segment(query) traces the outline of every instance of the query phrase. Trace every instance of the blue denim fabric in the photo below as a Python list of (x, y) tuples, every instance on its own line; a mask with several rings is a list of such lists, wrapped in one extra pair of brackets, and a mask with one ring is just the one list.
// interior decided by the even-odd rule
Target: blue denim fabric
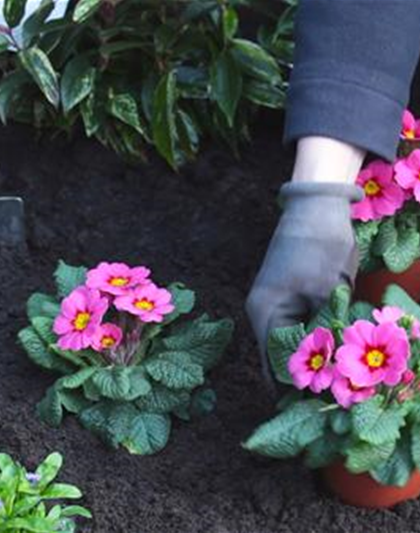
[(297, 17), (295, 35), (296, 41), (295, 64), (289, 87), (284, 139), (286, 143), (308, 135), (321, 135), (341, 140), (363, 148), (391, 161), (395, 156), (401, 124), (402, 113), (408, 102), (411, 82), (420, 52), (420, 0), (300, 0)]

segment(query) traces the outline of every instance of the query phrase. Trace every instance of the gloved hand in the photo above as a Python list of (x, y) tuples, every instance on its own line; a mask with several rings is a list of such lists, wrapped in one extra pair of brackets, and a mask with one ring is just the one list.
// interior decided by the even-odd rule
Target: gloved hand
[(344, 282), (353, 285), (358, 265), (358, 254), (350, 214), (350, 204), (363, 198), (363, 190), (355, 185), (338, 183), (294, 182), (285, 184), (281, 189), (281, 197), (284, 202), (284, 211), (270, 244), (263, 263), (247, 299), (246, 309), (257, 338), (262, 359), (264, 376), (269, 380), (271, 375), (266, 352), (266, 345), (269, 332), (273, 328), (296, 324), (304, 319), (308, 313), (316, 311), (325, 303), (333, 289), (339, 284)]

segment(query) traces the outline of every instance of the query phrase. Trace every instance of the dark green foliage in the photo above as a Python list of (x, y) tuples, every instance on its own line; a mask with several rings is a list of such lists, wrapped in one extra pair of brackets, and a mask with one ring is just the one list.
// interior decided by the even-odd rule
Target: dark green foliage
[[(7, 29), (0, 31), (0, 116), (4, 123), (8, 118), (31, 123), (38, 127), (55, 128), (68, 132), (78, 123), (84, 124), (85, 133), (130, 159), (144, 158), (148, 144), (154, 146), (172, 167), (176, 168), (195, 157), (203, 135), (210, 135), (230, 144), (235, 150), (239, 141), (247, 138), (249, 122), (258, 106), (283, 108), (293, 48), (292, 36), (295, 1), (282, 1), (279, 7), (260, 0), (167, 0), (160, 2), (145, 0), (81, 0), (71, 3), (63, 20), (47, 20), (53, 6), (52, 0), (44, 0), (38, 9), (24, 24), (21, 41), (17, 42)], [(262, 13), (264, 22), (255, 41), (245, 39), (242, 33), (242, 15), (244, 10), (249, 13)], [(20, 24), (28, 0), (5, 0), (3, 10), (10, 28)]]
[(98, 353), (88, 349), (81, 352), (62, 351), (57, 345), (57, 339), (52, 330), (54, 319), (59, 311), (59, 301), (86, 280), (86, 269), (82, 267), (72, 267), (60, 261), (55, 276), (58, 299), (37, 292), (29, 298), (27, 309), (31, 325), (19, 332), (19, 340), (33, 362), (48, 370), (60, 373), (61, 377), (51, 386), (38, 406), (38, 414), (43, 421), (54, 427), (59, 427), (67, 411), (77, 415), (84, 426), (97, 434), (113, 447), (122, 445), (132, 453), (149, 454), (159, 451), (166, 445), (170, 432), (172, 414), (184, 419), (210, 412), (215, 405), (215, 394), (210, 388), (204, 388), (207, 372), (216, 365), (230, 340), (233, 328), (232, 321), (225, 319), (213, 321), (206, 314), (194, 319), (180, 320), (194, 309), (195, 294), (178, 282), (169, 286), (176, 309), (159, 324), (144, 324), (139, 350), (129, 365), (111, 364)]
[[(28, 532), (39, 533), (53, 533), (59, 531), (66, 533), (72, 533), (76, 531), (75, 517), (91, 518), (91, 513), (86, 509), (78, 505), (66, 506), (58, 501), (64, 499), (79, 499), (83, 495), (77, 487), (67, 484), (54, 482), (62, 466), (62, 456), (58, 453), (52, 453), (41, 463), (35, 471), (30, 473), (23, 467), (6, 454), (0, 454), (0, 500), (2, 504), (0, 511), (0, 533)], [(53, 505), (48, 503), (52, 501)]]
[(361, 270), (366, 272), (385, 267), (392, 272), (400, 273), (408, 269), (420, 256), (420, 225), (417, 202), (411, 201), (406, 204), (403, 209), (394, 216), (367, 222), (355, 221), (356, 236), (359, 247)]
[[(260, 425), (243, 445), (245, 449), (266, 456), (283, 459), (303, 454), (306, 465), (312, 468), (323, 467), (337, 460), (342, 460), (349, 471), (357, 474), (367, 472), (381, 484), (402, 486), (406, 484), (415, 469), (420, 467), (420, 406), (418, 393), (411, 388), (412, 394), (405, 399), (399, 395), (408, 391), (407, 385), (400, 384), (395, 387), (378, 387), (375, 395), (346, 409), (336, 403), (330, 391), (325, 391), (316, 397), (307, 390), (292, 389), (281, 398), (277, 406), (278, 413), (270, 420)], [(316, 327), (329, 328), (336, 340), (336, 346), (341, 345), (343, 329), (359, 320), (373, 321), (372, 313), (373, 307), (363, 302), (352, 303), (350, 290), (345, 284), (334, 289), (328, 302), (309, 323), (307, 327), (302, 324), (276, 329), (271, 332), (269, 350), (273, 372), (280, 382), (288, 384), (293, 383), (286, 367), (290, 357), (297, 349), (301, 340)], [(411, 331), (413, 319), (420, 320), (420, 306), (402, 289), (396, 285), (389, 285), (383, 297), (383, 305), (400, 307), (407, 314), (403, 317), (407, 331)], [(417, 372), (420, 364), (420, 353), (418, 341), (411, 339), (410, 367)], [(387, 228), (380, 237), (384, 242)], [(419, 387), (416, 380), (414, 387)]]

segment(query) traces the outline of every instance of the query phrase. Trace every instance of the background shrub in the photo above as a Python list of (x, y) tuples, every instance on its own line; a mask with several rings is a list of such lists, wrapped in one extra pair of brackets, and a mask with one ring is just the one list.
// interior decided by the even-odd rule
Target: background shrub
[[(81, 124), (87, 136), (94, 137), (126, 158), (132, 159), (145, 158), (147, 145), (153, 145), (172, 167), (176, 168), (194, 157), (204, 136), (208, 135), (224, 141), (236, 151), (239, 141), (249, 137), (249, 121), (259, 106), (278, 109), (283, 106), (293, 50), (292, 34), (295, 0), (286, 0), (275, 4), (260, 0), (82, 0), (69, 3), (65, 17), (59, 20), (47, 20), (54, 6), (53, 0), (43, 0), (39, 8), (24, 23), (18, 39), (14, 30), (21, 22), (27, 0), (5, 0), (3, 10), (8, 26), (0, 27), (0, 118), (5, 123), (8, 119), (58, 131), (72, 132), (75, 126)], [(253, 38), (248, 36), (250, 21)]]

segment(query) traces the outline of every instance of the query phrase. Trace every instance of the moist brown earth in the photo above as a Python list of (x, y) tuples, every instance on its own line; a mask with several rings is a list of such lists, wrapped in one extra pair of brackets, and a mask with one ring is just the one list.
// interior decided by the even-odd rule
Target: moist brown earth
[[(50, 451), (58, 450), (66, 456), (62, 479), (77, 484), (85, 494), (84, 503), (94, 511), (94, 521), (81, 523), (82, 533), (379, 533), (420, 533), (420, 501), (408, 502), (386, 511), (366, 511), (343, 505), (325, 492), (314, 474), (303, 467), (299, 460), (282, 463), (253, 456), (241, 449), (240, 441), (273, 412), (273, 401), (265, 391), (253, 337), (243, 311), (244, 300), (278, 217), (276, 195), (279, 184), (291, 174), (292, 154), (281, 149), (281, 124), (269, 123), (263, 116), (251, 145), (244, 147), (239, 161), (226, 148), (209, 144), (195, 163), (175, 174), (153, 155), (148, 164), (129, 166), (95, 143), (80, 138), (36, 141), (32, 130), (13, 126), (0, 130), (0, 191), (5, 195), (22, 195), (27, 208), (28, 252), (2, 249), (0, 256), (0, 448), (32, 468)], [(59, 430), (41, 425), (35, 414), (35, 407), (54, 378), (31, 363), (16, 342), (16, 333), (25, 323), (25, 301), (33, 291), (52, 291), (52, 273), (59, 257), (72, 264), (93, 265), (101, 260), (121, 260), (132, 264), (147, 263), (161, 283), (179, 279), (197, 291), (200, 308), (220, 317), (233, 316), (237, 331), (225, 359), (211, 377), (219, 398), (216, 412), (191, 423), (176, 423), (167, 449), (154, 457), (140, 457), (109, 449), (69, 416)]]

